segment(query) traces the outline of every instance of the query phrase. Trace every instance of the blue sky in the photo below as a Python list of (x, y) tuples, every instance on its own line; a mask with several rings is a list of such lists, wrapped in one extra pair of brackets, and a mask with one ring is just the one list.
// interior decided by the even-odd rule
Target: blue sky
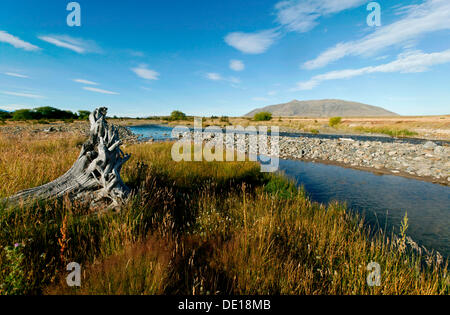
[(41, 106), (52, 106), (71, 110), (86, 109), (91, 110), (99, 106), (108, 106), (111, 114), (134, 116), (165, 115), (176, 109), (195, 115), (242, 115), (257, 107), (297, 100), (337, 98), (377, 105), (404, 115), (450, 114), (450, 0), (379, 0), (382, 26), (367, 26), (367, 0), (293, 0), (281, 1), (257, 0), (180, 0), (148, 1), (78, 0), (81, 7), (81, 27), (69, 27), (66, 21), (68, 0), (2, 0), (0, 4), (0, 109), (11, 110)]

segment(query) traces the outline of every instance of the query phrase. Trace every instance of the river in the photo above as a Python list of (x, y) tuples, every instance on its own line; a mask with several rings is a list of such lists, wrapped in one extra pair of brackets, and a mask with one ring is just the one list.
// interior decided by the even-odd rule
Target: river
[[(444, 257), (450, 257), (450, 187), (392, 175), (379, 175), (369, 172), (350, 169), (337, 166), (293, 160), (280, 160), (280, 171), (297, 182), (298, 186), (303, 186), (311, 199), (325, 204), (334, 201), (345, 202), (351, 210), (363, 214), (366, 220), (372, 227), (382, 229), (389, 234), (393, 231), (398, 234), (401, 221), (407, 211), (409, 220), (409, 226), (407, 234), (420, 244), (428, 248), (438, 250)], [(160, 141), (170, 139), (172, 127), (156, 125), (130, 127), (134, 133)], [(396, 139), (381, 137), (384, 141), (399, 141), (418, 142), (423, 140), (411, 139)], [(365, 140), (363, 136), (352, 136), (359, 140)], [(315, 137), (321, 137), (321, 135), (307, 135)], [(292, 135), (299, 137), (298, 133)], [(379, 137), (373, 140), (379, 141)]]

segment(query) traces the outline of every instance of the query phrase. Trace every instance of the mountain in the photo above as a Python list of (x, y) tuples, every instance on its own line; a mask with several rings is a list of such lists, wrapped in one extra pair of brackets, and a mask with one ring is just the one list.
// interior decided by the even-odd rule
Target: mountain
[(253, 117), (256, 113), (263, 112), (269, 112), (276, 116), (290, 116), (313, 117), (350, 117), (373, 116), (398, 116), (398, 114), (388, 111), (380, 107), (378, 107), (361, 103), (347, 101), (335, 99), (327, 99), (325, 100), (318, 100), (302, 101), (294, 100), (288, 103), (273, 105), (262, 108), (256, 109), (245, 115), (247, 117)]
[(0, 112), (8, 112), (8, 111), (1, 109), (0, 108)]

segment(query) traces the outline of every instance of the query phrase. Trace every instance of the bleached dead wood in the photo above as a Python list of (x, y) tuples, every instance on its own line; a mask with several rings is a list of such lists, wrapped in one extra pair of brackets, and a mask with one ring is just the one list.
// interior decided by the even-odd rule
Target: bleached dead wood
[(27, 202), (31, 200), (44, 200), (67, 195), (72, 199), (86, 199), (88, 196), (92, 198), (94, 203), (101, 201), (107, 201), (110, 208), (115, 208), (121, 205), (126, 199), (130, 190), (123, 182), (120, 175), (122, 165), (129, 160), (130, 155), (124, 153), (120, 148), (121, 142), (117, 128), (112, 125), (108, 125), (106, 120), (107, 108), (99, 108), (90, 114), (90, 135), (88, 140), (84, 144), (77, 160), (69, 171), (54, 181), (39, 187), (25, 190), (7, 199), (8, 203)]

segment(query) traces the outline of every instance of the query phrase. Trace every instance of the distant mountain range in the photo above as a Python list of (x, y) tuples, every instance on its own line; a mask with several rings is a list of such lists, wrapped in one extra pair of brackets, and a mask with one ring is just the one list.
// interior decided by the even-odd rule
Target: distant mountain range
[(0, 109), (0, 112), (8, 112), (8, 111)]
[(361, 103), (335, 99), (326, 99), (324, 100), (318, 100), (302, 101), (294, 100), (288, 103), (273, 105), (262, 108), (256, 109), (245, 115), (247, 117), (253, 117), (256, 113), (263, 112), (269, 112), (276, 116), (281, 116), (285, 117), (290, 116), (313, 117), (354, 117), (387, 116), (399, 116), (395, 113), (379, 107)]

